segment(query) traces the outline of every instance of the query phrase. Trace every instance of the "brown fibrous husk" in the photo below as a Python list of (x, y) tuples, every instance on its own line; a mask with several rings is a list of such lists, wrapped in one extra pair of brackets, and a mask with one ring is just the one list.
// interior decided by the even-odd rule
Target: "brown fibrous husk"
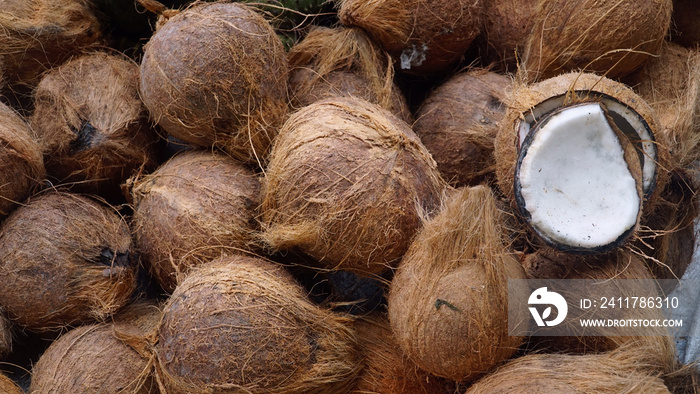
[(11, 379), (5, 374), (0, 372), (0, 392), (7, 394), (24, 394), (24, 391)]
[(392, 112), (407, 123), (412, 123), (412, 116), (405, 99), (394, 81), (394, 66), (390, 56), (382, 50), (359, 28), (336, 28), (316, 27), (300, 42), (290, 49), (288, 56), (290, 71), (290, 99), (293, 107), (300, 108), (322, 99), (340, 95), (357, 96), (378, 105)]
[(84, 49), (102, 44), (101, 40), (102, 36), (101, 29), (91, 1), (83, 0), (55, 1), (51, 0), (12, 0), (3, 3), (3, 12), (0, 16), (0, 58), (2, 62), (3, 74), (11, 88), (20, 90), (21, 94), (28, 93), (38, 82), (43, 72), (66, 61)]
[(262, 163), (275, 136), (288, 110), (287, 89), (288, 67), (283, 45), (268, 22), (250, 7), (239, 3), (200, 3), (171, 17), (155, 33), (145, 47), (141, 68), (141, 96), (152, 117), (165, 131), (183, 141), (201, 146), (222, 148), (238, 159), (253, 163)]
[(228, 156), (210, 151), (186, 151), (173, 157), (152, 173), (136, 180), (132, 190), (134, 210), (133, 225), (136, 244), (140, 253), (152, 274), (164, 289), (171, 292), (192, 267), (202, 264), (228, 253), (254, 252), (259, 249), (256, 243), (259, 226), (257, 222), (257, 209), (260, 202), (260, 183), (257, 176), (247, 167)]
[(151, 171), (155, 166), (155, 142), (157, 137), (149, 122), (147, 111), (139, 97), (138, 86), (139, 67), (134, 63), (122, 57), (101, 52), (97, 52), (81, 56), (50, 71), (43, 76), (34, 93), (35, 108), (29, 123), (41, 142), (45, 161), (50, 174), (62, 184), (69, 184), (73, 191), (112, 196), (120, 194), (120, 184), (136, 171)]
[(404, 393), (443, 393), (452, 392), (453, 382), (430, 374), (418, 368), (404, 355), (394, 339), (387, 316), (382, 313), (377, 313), (356, 319), (352, 324), (357, 336), (358, 345), (363, 355), (364, 367), (358, 378), (357, 384), (351, 392), (356, 394), (365, 393), (387, 394)]
[(2, 360), (12, 352), (13, 337), (12, 330), (12, 326), (10, 321), (5, 315), (4, 311), (0, 307), (0, 360)]
[(615, 78), (623, 77), (638, 69), (647, 61), (659, 54), (664, 39), (669, 31), (672, 9), (672, 0), (653, 0), (642, 2), (628, 0), (614, 1), (585, 0), (574, 2), (563, 0), (539, 1), (534, 12), (532, 30), (527, 37), (522, 66), (527, 72), (528, 81), (541, 80), (579, 69)]
[(377, 274), (396, 264), (408, 247), (411, 239), (421, 226), (421, 216), (436, 209), (445, 185), (430, 154), (407, 124), (387, 111), (358, 98), (336, 98), (317, 102), (293, 114), (283, 127), (273, 148), (263, 184), (261, 211), (265, 241), (276, 250), (298, 248), (318, 260), (323, 268), (346, 270), (362, 275)]
[(10, 318), (30, 330), (39, 332), (57, 330), (68, 325), (103, 320), (111, 315), (128, 302), (135, 287), (135, 265), (130, 232), (125, 220), (112, 208), (76, 194), (53, 191), (34, 196), (6, 219), (0, 227), (0, 279), (5, 283), (4, 290), (0, 295), (0, 305), (4, 306)]
[(141, 302), (128, 307), (117, 315), (114, 323), (106, 323), (82, 326), (65, 333), (50, 345), (33, 367), (30, 392), (51, 393), (63, 393), (120, 392), (138, 394), (159, 393), (156, 382), (152, 378), (152, 368), (149, 362), (149, 354), (141, 348), (133, 348), (124, 333), (145, 338), (155, 330), (160, 320), (161, 315), (159, 309), (152, 303)]
[(25, 120), (12, 109), (4, 104), (0, 103), (0, 141), (3, 147), (0, 151), (0, 201), (0, 218), (8, 215), (17, 205), (25, 200), (44, 177), (45, 169), (40, 145)]
[(659, 133), (664, 135), (669, 144), (671, 170), (685, 168), (700, 158), (700, 52), (697, 48), (691, 49), (685, 48), (673, 43), (665, 42), (658, 57), (650, 60), (635, 78), (635, 90), (651, 107), (657, 114), (660, 126)]
[(282, 267), (262, 259), (243, 256), (229, 256), (199, 267), (183, 280), (165, 305), (155, 348), (158, 378), (168, 393), (218, 392), (277, 393), (345, 392), (354, 385), (355, 378), (361, 367), (361, 360), (356, 348), (355, 338), (348, 319), (311, 303), (304, 290)]
[(504, 101), (511, 83), (511, 78), (482, 69), (474, 69), (455, 75), (433, 91), (422, 104), (416, 115), (417, 119), (413, 126), (414, 130), (431, 153), (437, 164), (441, 174), (452, 186), (457, 187), (478, 184), (493, 177), (495, 169), (494, 141), (502, 120), (505, 115), (506, 108)]
[(426, 222), (403, 259), (390, 286), (388, 309), (393, 333), (401, 349), (418, 367), (436, 375), (463, 382), (471, 381), (490, 371), (515, 353), (524, 338), (508, 334), (507, 279), (524, 279), (524, 273), (518, 261), (508, 249), (508, 244), (502, 224), (504, 220), (497, 206), (496, 198), (488, 187), (481, 185), (458, 190), (447, 201), (444, 208), (431, 220)]
[(338, 14), (342, 25), (362, 28), (385, 50), (396, 60), (402, 72), (424, 75), (438, 74), (446, 71), (460, 59), (480, 32), (483, 12), (483, 2), (462, 0), (456, 1), (443, 0), (439, 1), (415, 0), (406, 1), (398, 0), (376, 0), (372, 1), (354, 0), (341, 0)]
[(502, 69), (517, 68), (518, 56), (522, 56), (526, 44), (525, 40), (532, 28), (534, 22), (533, 17), (539, 0), (522, 0), (518, 1), (508, 0), (484, 0), (483, 33), (486, 43), (486, 52), (489, 59), (493, 59)]

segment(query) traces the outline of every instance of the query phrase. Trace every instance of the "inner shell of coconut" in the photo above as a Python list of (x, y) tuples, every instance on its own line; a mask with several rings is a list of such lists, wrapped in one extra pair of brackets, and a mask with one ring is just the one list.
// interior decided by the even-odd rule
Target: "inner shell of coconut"
[[(526, 135), (522, 143), (515, 176), (516, 201), (522, 214), (527, 218), (531, 227), (547, 242), (559, 248), (586, 251), (596, 251), (606, 249), (623, 241), (636, 227), (642, 204), (642, 173), (633, 169), (635, 164), (641, 169), (642, 159), (635, 155), (625, 155), (626, 149), (631, 143), (622, 129), (629, 126), (624, 122), (622, 127), (618, 126), (616, 118), (602, 102), (589, 102), (559, 108), (551, 112), (537, 122)], [(638, 159), (641, 163), (629, 163)]]

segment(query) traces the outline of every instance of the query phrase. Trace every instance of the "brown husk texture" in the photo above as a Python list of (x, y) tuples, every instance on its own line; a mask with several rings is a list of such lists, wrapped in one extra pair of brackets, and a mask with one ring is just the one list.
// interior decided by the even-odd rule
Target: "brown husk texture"
[(7, 394), (24, 394), (24, 391), (11, 379), (3, 373), (0, 373), (0, 392)]
[(158, 29), (146, 46), (141, 67), (141, 95), (153, 119), (170, 134), (186, 142), (207, 147), (213, 146), (222, 148), (234, 157), (247, 162), (258, 163), (262, 162), (288, 110), (287, 91), (288, 64), (282, 43), (268, 22), (251, 8), (240, 3), (213, 3), (196, 5), (174, 16)]
[(346, 95), (359, 97), (378, 105), (392, 112), (407, 123), (412, 123), (412, 117), (405, 99), (399, 89), (393, 81), (394, 67), (391, 57), (377, 46), (360, 28), (336, 28), (316, 27), (300, 42), (291, 49), (288, 55), (290, 70), (290, 98), (293, 107), (300, 108), (322, 99), (340, 95)]
[(283, 127), (272, 151), (263, 186), (261, 211), (264, 229), (263, 238), (273, 248), (279, 250), (298, 248), (318, 260), (322, 267), (352, 271), (362, 275), (377, 274), (397, 263), (408, 247), (411, 239), (421, 226), (421, 215), (436, 209), (445, 186), (429, 153), (409, 127), (387, 111), (358, 98), (337, 98), (317, 102), (293, 114)]
[(538, 0), (521, 0), (517, 1), (507, 0), (484, 0), (483, 33), (486, 41), (488, 58), (495, 57), (495, 61), (502, 63), (502, 68), (516, 68), (518, 58), (523, 53), (527, 38), (534, 22), (533, 18)]
[(647, 1), (619, 0), (612, 1), (592, 0), (569, 1), (565, 0), (540, 0), (534, 13), (532, 30), (527, 39), (522, 66), (527, 72), (528, 81), (541, 80), (579, 69), (604, 75), (613, 78), (619, 78), (627, 75), (636, 70), (660, 52), (662, 43), (669, 30), (672, 10), (672, 0), (651, 0)]
[(354, 333), (350, 327), (348, 319), (313, 304), (307, 299), (305, 290), (281, 267), (262, 259), (243, 256), (229, 256), (199, 267), (183, 280), (165, 305), (157, 343), (155, 349), (158, 377), (169, 393), (224, 393), (235, 392), (258, 393), (312, 393), (347, 392), (354, 384), (354, 380), (361, 367), (361, 360), (356, 348)]
[(477, 184), (492, 177), (495, 170), (494, 141), (506, 111), (504, 101), (511, 83), (510, 78), (482, 69), (475, 69), (453, 76), (431, 93), (422, 104), (416, 115), (417, 120), (412, 128), (431, 153), (437, 164), (441, 174), (452, 186), (457, 187)]
[(0, 360), (4, 359), (8, 355), (12, 352), (13, 337), (12, 332), (12, 326), (10, 321), (5, 315), (4, 311), (0, 307)]
[(46, 394), (79, 393), (96, 393), (101, 392), (143, 394), (159, 393), (154, 381), (148, 378), (149, 368), (149, 361), (119, 339), (114, 333), (112, 324), (98, 324), (78, 327), (64, 334), (51, 344), (33, 367), (30, 392)]
[(504, 229), (502, 213), (498, 210), (495, 196), (486, 185), (457, 190), (448, 200), (442, 211), (424, 225), (403, 259), (391, 283), (388, 301), (389, 316), (393, 333), (401, 349), (418, 367), (436, 375), (459, 381), (470, 382), (488, 372), (515, 353), (523, 338), (508, 335), (507, 279), (524, 279), (522, 267), (509, 251)]
[(685, 48), (673, 43), (665, 42), (658, 57), (651, 59), (636, 77), (635, 91), (648, 103), (658, 116), (660, 126), (659, 133), (664, 134), (669, 144), (671, 169), (678, 169), (687, 167), (700, 158), (700, 53), (697, 48), (691, 49)]
[(138, 86), (139, 66), (125, 58), (100, 52), (80, 56), (45, 74), (35, 91), (35, 109), (30, 120), (31, 127), (40, 139), (46, 164), (50, 175), (58, 179), (60, 183), (69, 183), (74, 191), (90, 192), (106, 196), (120, 193), (120, 184), (138, 170), (149, 171), (155, 167), (155, 143), (157, 136), (150, 126), (147, 111), (139, 97)]
[(79, 195), (62, 192), (47, 192), (32, 198), (3, 222), (0, 231), (0, 281), (4, 283), (0, 301), (11, 318), (32, 331), (43, 331), (59, 329), (68, 325), (105, 319), (127, 303), (135, 287), (135, 268), (130, 231), (125, 221), (111, 208)]
[(45, 170), (40, 146), (31, 130), (23, 118), (7, 105), (0, 103), (0, 143), (3, 148), (0, 151), (0, 218), (8, 215), (15, 207), (29, 196), (32, 190), (44, 176)]
[(133, 225), (135, 240), (140, 253), (153, 275), (164, 289), (171, 292), (191, 268), (228, 253), (235, 252), (255, 251), (259, 249), (255, 243), (259, 226), (256, 220), (258, 206), (260, 202), (260, 183), (257, 177), (250, 169), (228, 156), (208, 151), (188, 151), (175, 156), (151, 174), (136, 180), (132, 192), (134, 208)]
[(3, 11), (0, 15), (0, 59), (3, 69), (3, 74), (12, 88), (17, 88), (27, 94), (39, 81), (40, 76), (43, 72), (64, 62), (88, 47), (94, 47), (101, 44), (101, 28), (94, 12), (92, 2), (87, 0), (56, 1), (52, 0), (10, 0), (3, 3)]
[(463, 0), (456, 1), (444, 0), (435, 1), (421, 0), (343, 0), (338, 2), (340, 6), (338, 13), (341, 23), (345, 26), (362, 28), (385, 50), (398, 62), (402, 72), (424, 75), (437, 74), (447, 71), (461, 58), (475, 37), (480, 33), (483, 10), (483, 2)]

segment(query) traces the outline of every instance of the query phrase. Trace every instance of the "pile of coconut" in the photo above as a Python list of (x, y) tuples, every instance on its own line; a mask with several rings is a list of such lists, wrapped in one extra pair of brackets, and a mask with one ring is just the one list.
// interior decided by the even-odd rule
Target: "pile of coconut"
[(312, 0), (213, 1), (11, 0), (0, 14), (0, 253), (0, 387), (2, 393), (287, 393), (700, 392), (700, 369), (677, 359), (673, 331), (659, 335), (539, 337), (509, 332), (509, 320), (529, 325), (530, 311), (509, 309), (509, 279), (680, 279), (694, 253), (700, 147), (700, 40), (689, 1), (582, 1)]

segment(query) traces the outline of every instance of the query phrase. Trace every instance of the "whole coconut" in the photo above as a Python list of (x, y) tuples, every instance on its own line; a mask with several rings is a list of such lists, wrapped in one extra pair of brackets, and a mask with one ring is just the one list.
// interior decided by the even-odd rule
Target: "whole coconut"
[(45, 162), (51, 176), (56, 178), (60, 184), (70, 184), (72, 190), (99, 194), (109, 198), (120, 194), (120, 184), (138, 170), (149, 171), (155, 166), (155, 150), (154, 143), (157, 137), (149, 125), (147, 110), (139, 98), (138, 85), (139, 66), (125, 58), (100, 52), (83, 55), (46, 73), (34, 92), (35, 109), (30, 121), (31, 127), (38, 135), (42, 143)]
[(362, 275), (377, 274), (396, 264), (408, 247), (412, 237), (420, 227), (422, 215), (437, 208), (444, 185), (429, 153), (409, 127), (387, 111), (358, 98), (336, 98), (319, 101), (293, 114), (283, 127), (271, 153), (263, 185), (262, 201), (263, 237), (276, 251), (297, 248), (318, 260), (323, 268), (352, 271)]
[(86, 0), (55, 1), (51, 0), (9, 0), (3, 2), (3, 11), (0, 15), (0, 60), (3, 70), (3, 74), (12, 89), (27, 93), (37, 84), (42, 73), (51, 68), (59, 65), (86, 48), (101, 45), (101, 28), (93, 8), (93, 2)]
[(496, 198), (487, 186), (477, 186), (459, 190), (448, 199), (443, 210), (425, 224), (406, 253), (391, 283), (388, 304), (389, 317), (394, 336), (402, 351), (420, 368), (436, 375), (458, 381), (469, 382), (497, 367), (500, 363), (514, 355), (523, 338), (508, 335), (508, 279), (524, 279), (524, 273), (517, 259), (508, 250), (505, 232), (502, 226), (504, 215), (498, 210)]
[(59, 329), (69, 325), (105, 319), (127, 303), (135, 287), (135, 265), (130, 231), (125, 221), (111, 208), (79, 195), (62, 192), (48, 192), (33, 197), (6, 219), (0, 227), (0, 279), (4, 284), (4, 291), (0, 293), (0, 302), (13, 320), (32, 331), (40, 332)]
[(394, 67), (389, 55), (374, 44), (372, 40), (358, 28), (332, 28), (316, 27), (305, 38), (291, 49), (288, 55), (290, 67), (290, 95), (292, 106), (299, 108), (310, 104), (321, 99), (342, 95), (359, 97), (385, 108), (408, 123), (412, 123), (412, 116), (405, 99), (399, 89), (393, 81)]
[(476, 36), (480, 33), (483, 10), (483, 2), (462, 0), (456, 1), (442, 0), (438, 1), (420, 0), (380, 0), (374, 1), (352, 0), (341, 0), (338, 13), (341, 23), (345, 26), (359, 27), (365, 31), (385, 50), (394, 58), (402, 71), (413, 74), (430, 75), (443, 73), (460, 60)]
[(0, 151), (0, 218), (8, 215), (18, 204), (26, 199), (39, 182), (44, 177), (45, 171), (41, 148), (25, 120), (7, 105), (0, 103), (0, 139), (3, 147)]
[(418, 111), (413, 129), (436, 161), (441, 174), (451, 185), (456, 187), (477, 184), (492, 177), (495, 171), (494, 141), (506, 110), (504, 101), (512, 81), (508, 77), (481, 69), (474, 69), (454, 76), (434, 90), (425, 100)]
[(533, 27), (526, 39), (525, 50), (522, 57), (522, 66), (527, 72), (527, 77), (530, 81), (541, 80), (579, 69), (600, 74), (612, 78), (621, 78), (638, 69), (653, 57), (659, 54), (663, 42), (669, 31), (672, 9), (672, 0), (652, 0), (643, 2), (632, 0), (609, 1), (593, 0), (570, 1), (564, 0), (548, 0), (538, 2), (532, 18)]
[(235, 157), (247, 162), (262, 162), (287, 112), (287, 59), (281, 42), (268, 22), (251, 7), (238, 3), (205, 3), (196, 5), (171, 17), (154, 34), (144, 49), (140, 79), (141, 96), (152, 117), (165, 131), (185, 142), (207, 147), (213, 146), (222, 148)]
[(201, 264), (227, 253), (238, 251), (256, 251), (255, 237), (259, 228), (256, 219), (260, 196), (260, 182), (251, 170), (226, 155), (204, 151), (186, 151), (175, 156), (149, 175), (136, 180), (132, 190), (134, 210), (133, 225), (136, 244), (151, 272), (164, 289), (171, 292), (191, 267)]
[(355, 346), (355, 339), (346, 319), (311, 303), (306, 296), (306, 291), (281, 267), (262, 259), (243, 256), (231, 256), (222, 258), (196, 269), (180, 283), (164, 307), (155, 350), (159, 377), (170, 393), (240, 392), (261, 393), (345, 392), (354, 385), (354, 380), (361, 367), (361, 362)]

